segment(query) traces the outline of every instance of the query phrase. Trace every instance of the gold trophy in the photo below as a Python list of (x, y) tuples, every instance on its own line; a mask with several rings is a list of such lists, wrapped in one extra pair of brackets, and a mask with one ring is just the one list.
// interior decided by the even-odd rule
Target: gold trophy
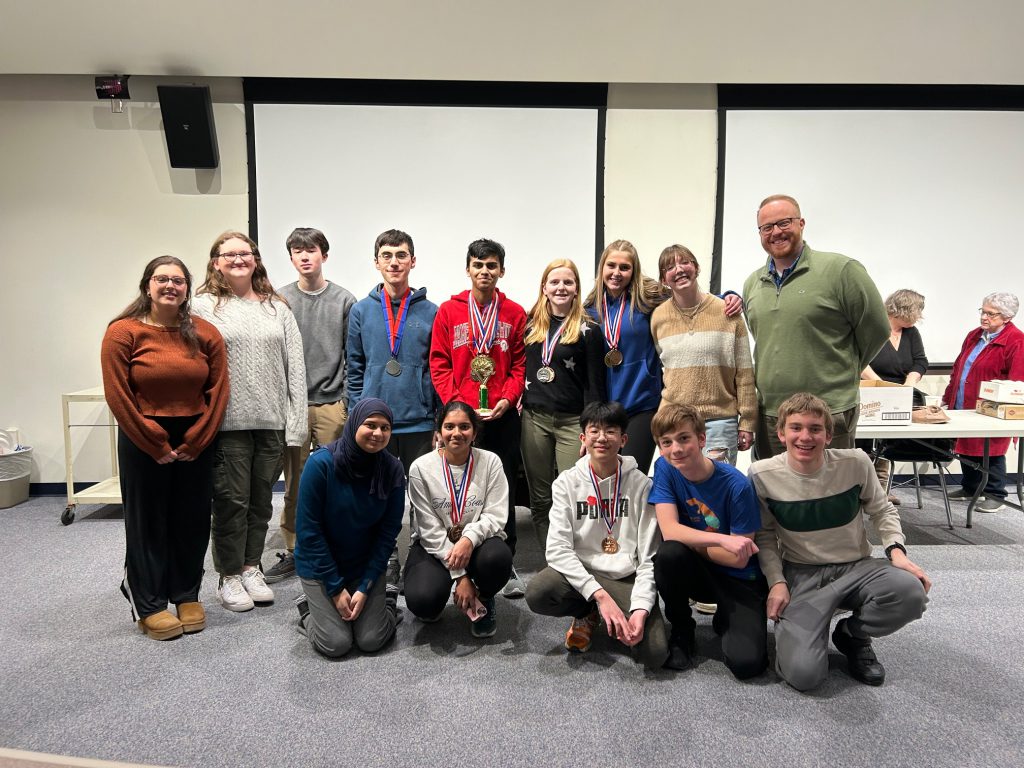
[(495, 365), (493, 359), (485, 354), (477, 354), (471, 361), (470, 372), (472, 381), (480, 382), (479, 393), (479, 407), (476, 409), (478, 414), (482, 416), (487, 416), (491, 414), (492, 409), (488, 407), (488, 397), (487, 380), (495, 373)]

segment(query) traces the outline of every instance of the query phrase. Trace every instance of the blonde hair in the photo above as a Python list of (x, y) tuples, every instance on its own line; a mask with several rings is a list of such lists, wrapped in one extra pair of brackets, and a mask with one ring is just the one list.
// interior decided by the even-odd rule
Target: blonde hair
[(826, 402), (820, 398), (810, 393), (800, 392), (791, 396), (780, 404), (777, 413), (777, 429), (784, 430), (788, 417), (797, 414), (807, 414), (822, 418), (826, 433), (830, 438), (834, 433), (834, 420)]
[(214, 267), (219, 255), (219, 247), (229, 239), (238, 239), (244, 241), (252, 250), (254, 262), (254, 269), (251, 279), (252, 289), (260, 297), (260, 303), (268, 303), (272, 310), (274, 299), (288, 306), (288, 302), (275, 291), (271, 284), (265, 267), (262, 262), (257, 244), (245, 234), (237, 231), (227, 231), (218, 236), (211, 247), (205, 280), (197, 290), (197, 294), (209, 294), (217, 297), (214, 312), (234, 294), (226, 279), (220, 271)]
[(543, 273), (540, 283), (539, 296), (529, 315), (525, 344), (542, 343), (546, 340), (551, 323), (551, 316), (548, 299), (544, 294), (544, 287), (551, 272), (556, 269), (563, 268), (570, 269), (576, 281), (577, 289), (570, 310), (561, 327), (560, 339), (563, 343), (572, 344), (579, 340), (582, 324), (590, 321), (583, 310), (579, 292), (579, 284), (580, 280), (578, 270), (573, 261), (568, 259), (556, 259), (548, 264)]
[(888, 296), (884, 303), (888, 316), (913, 324), (921, 319), (925, 304), (925, 297), (921, 294), (909, 289), (899, 289)]
[(584, 301), (585, 306), (594, 307), (599, 322), (603, 321), (603, 306), (606, 293), (603, 277), (603, 271), (607, 260), (612, 252), (623, 252), (628, 256), (632, 264), (632, 273), (630, 282), (626, 290), (632, 312), (648, 314), (667, 299), (669, 292), (657, 281), (642, 274), (638, 252), (631, 242), (621, 239), (612, 242), (604, 250), (598, 264), (595, 285)]

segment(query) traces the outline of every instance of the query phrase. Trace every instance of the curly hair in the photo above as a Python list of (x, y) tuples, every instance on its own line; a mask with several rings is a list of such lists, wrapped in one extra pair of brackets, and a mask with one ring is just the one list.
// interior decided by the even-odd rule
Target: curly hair
[(220, 255), (219, 249), (222, 244), (231, 239), (243, 240), (252, 250), (254, 261), (254, 269), (251, 279), (252, 288), (260, 298), (261, 303), (266, 303), (273, 311), (273, 299), (288, 306), (287, 301), (275, 291), (271, 284), (256, 243), (243, 233), (236, 231), (227, 231), (218, 236), (211, 247), (205, 280), (196, 293), (213, 295), (217, 299), (214, 310), (216, 312), (222, 304), (234, 294), (225, 277), (215, 266), (216, 262)]

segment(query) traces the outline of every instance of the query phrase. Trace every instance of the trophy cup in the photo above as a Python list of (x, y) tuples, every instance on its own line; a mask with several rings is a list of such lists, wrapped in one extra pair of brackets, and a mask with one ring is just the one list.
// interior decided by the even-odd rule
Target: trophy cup
[(479, 393), (479, 407), (476, 409), (478, 414), (482, 416), (487, 416), (491, 414), (492, 409), (488, 407), (488, 395), (487, 380), (495, 373), (495, 365), (493, 359), (485, 354), (478, 354), (472, 359), (470, 368), (471, 380), (480, 382)]

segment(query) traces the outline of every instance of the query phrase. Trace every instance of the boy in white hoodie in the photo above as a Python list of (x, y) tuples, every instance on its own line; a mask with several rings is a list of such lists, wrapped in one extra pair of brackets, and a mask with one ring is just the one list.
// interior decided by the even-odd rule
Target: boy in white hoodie
[(581, 416), (581, 440), (587, 451), (574, 467), (560, 474), (552, 486), (552, 504), (546, 548), (547, 566), (530, 581), (525, 598), (531, 610), (542, 615), (574, 617), (573, 622), (566, 634), (565, 647), (572, 652), (585, 652), (590, 648), (593, 631), (602, 621), (609, 635), (629, 647), (633, 656), (651, 669), (661, 668), (668, 656), (667, 632), (657, 601), (652, 559), (660, 540), (655, 513), (647, 498), (651, 483), (632, 457), (618, 455), (626, 442), (627, 414), (619, 403), (596, 402), (586, 405)]

